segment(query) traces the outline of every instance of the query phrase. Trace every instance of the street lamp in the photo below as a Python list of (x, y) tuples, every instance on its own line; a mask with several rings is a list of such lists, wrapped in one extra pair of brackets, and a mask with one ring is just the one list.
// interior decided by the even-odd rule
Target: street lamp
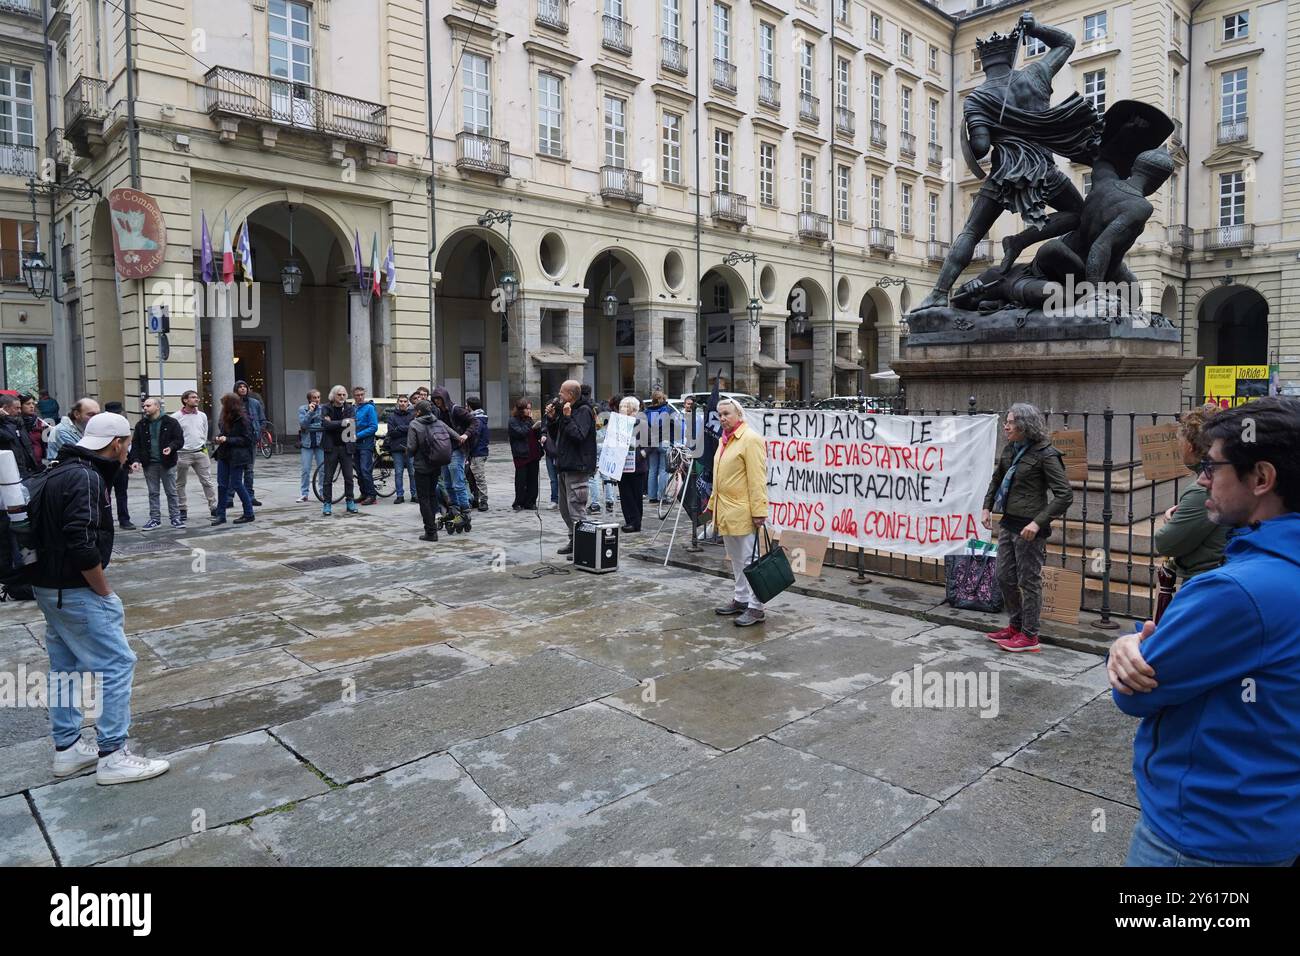
[[(81, 201), (89, 200), (93, 196), (103, 197), (101, 190), (83, 177), (75, 177), (63, 183), (40, 181), (29, 179), (27, 183), (34, 230), (39, 237), (39, 227), (36, 204), (38, 195), (43, 196), (69, 195)], [(52, 293), (55, 302), (62, 303), (52, 279), (53, 268), (42, 251), (38, 249), (23, 262), (22, 271), (29, 292), (38, 299)]]
[(608, 288), (602, 299), (602, 314), (607, 318), (617, 318), (620, 302), (614, 290), (612, 275), (612, 269), (614, 258), (612, 252), (609, 253)]
[[(731, 251), (724, 258), (723, 263), (730, 267), (745, 262), (751, 263), (751, 291), (757, 291), (757, 256), (755, 252), (745, 253)], [(761, 318), (761, 304), (758, 296), (751, 296), (748, 303), (747, 310), (750, 325), (754, 328), (758, 328)]]
[(518, 299), (519, 284), (517, 275), (513, 267), (512, 250), (510, 236), (513, 218), (512, 212), (488, 209), (477, 218), (477, 224), (481, 227), (489, 228), (498, 223), (505, 223), (507, 227), (507, 253), (511, 257), (501, 275), (498, 284), (505, 304), (508, 309)]
[(288, 207), (289, 219), (289, 258), (284, 262), (280, 271), (283, 295), (288, 299), (295, 299), (301, 291), (303, 276), (302, 271), (294, 257), (293, 224), (293, 216), (294, 208), (290, 203)]
[(46, 261), (45, 254), (40, 251), (35, 251), (22, 263), (22, 273), (29, 292), (37, 299), (42, 299), (49, 293), (53, 270), (52, 266)]

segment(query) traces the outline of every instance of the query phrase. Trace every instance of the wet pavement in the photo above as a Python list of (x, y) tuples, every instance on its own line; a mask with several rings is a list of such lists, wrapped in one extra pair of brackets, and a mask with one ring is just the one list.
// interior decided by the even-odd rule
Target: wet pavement
[[(1006, 655), (975, 630), (925, 617), (930, 605), (904, 582), (877, 582), (900, 591), (892, 610), (793, 592), (776, 599), (763, 625), (742, 630), (710, 610), (730, 598), (724, 578), (661, 563), (667, 529), (650, 549), (657, 523), (647, 515), (645, 534), (624, 536), (622, 566), (612, 575), (585, 575), (554, 554), (565, 539), (558, 511), (533, 512), (511, 512), (512, 470), (506, 457), (490, 458), (491, 512), (475, 515), (472, 532), (421, 543), (418, 507), (385, 499), (354, 516), (321, 517), (318, 503), (298, 504), (296, 453), (257, 463), (258, 517), (252, 525), (209, 529), (197, 487), (190, 488), (193, 529), (121, 533), (108, 577), (126, 605), (127, 633), (137, 657), (131, 736), (136, 751), (173, 760), (171, 772), (146, 783), (98, 788), (91, 774), (55, 780), (45, 711), (31, 707), (0, 707), (0, 865), (660, 864), (893, 865), (1115, 865), (1123, 861), (1137, 812), (1130, 767), (1134, 722), (1112, 707), (1100, 657), (1055, 645), (1036, 655)], [(45, 669), (42, 614), (31, 602), (0, 604), (0, 674)], [(146, 518), (143, 481), (132, 480), (132, 518)]]

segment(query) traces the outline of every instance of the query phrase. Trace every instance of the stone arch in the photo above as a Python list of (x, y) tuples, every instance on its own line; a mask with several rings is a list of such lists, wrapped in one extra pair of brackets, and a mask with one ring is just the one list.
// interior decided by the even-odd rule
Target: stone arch
[[(1211, 289), (1198, 300), (1196, 311), (1197, 327), (1197, 351), (1203, 359), (1202, 369), (1208, 365), (1269, 364), (1269, 302), (1261, 292), (1251, 284), (1234, 282)], [(1200, 393), (1204, 392), (1203, 370), (1199, 377)]]
[[(247, 188), (236, 194), (227, 206), (231, 223), (241, 223), (266, 207), (273, 206), (293, 205), (296, 209), (308, 209), (322, 222), (331, 228), (348, 257), (346, 263), (354, 267), (352, 226), (342, 211), (333, 203), (316, 195), (305, 193), (295, 193), (282, 189), (261, 189)], [(369, 264), (364, 261), (369, 251), (362, 245), (363, 266)], [(216, 214), (221, 214), (224, 210), (218, 209)], [(210, 229), (215, 222), (209, 221)]]
[(1178, 294), (1173, 284), (1171, 283), (1165, 286), (1160, 302), (1160, 314), (1169, 319), (1177, 325), (1180, 319), (1178, 308), (1179, 304)]
[(606, 245), (595, 249), (579, 260), (584, 264), (574, 274), (582, 277), (584, 282), (592, 267), (606, 255), (612, 256), (617, 264), (623, 267), (626, 278), (616, 280), (621, 287), (630, 280), (630, 288), (627, 295), (620, 297), (628, 300), (649, 298), (652, 294), (651, 273), (637, 255), (626, 247), (617, 245)]
[(889, 355), (888, 342), (894, 336), (896, 324), (892, 303), (884, 289), (873, 287), (863, 295), (859, 309), (858, 346), (864, 354), (863, 364), (867, 374), (883, 370), (889, 366)]
[[(495, 285), (494, 279), (507, 268), (513, 269), (522, 290), (526, 274), (517, 251), (504, 235), (491, 228), (474, 225), (455, 229), (440, 242), (433, 269), (441, 276), (438, 289), (443, 290), (449, 280), (458, 292), (473, 286), (477, 297), (490, 296)], [(470, 257), (479, 253), (477, 243), (468, 240), (477, 240), (485, 244), (491, 252), (488, 258), (474, 273), (467, 274), (460, 269)]]

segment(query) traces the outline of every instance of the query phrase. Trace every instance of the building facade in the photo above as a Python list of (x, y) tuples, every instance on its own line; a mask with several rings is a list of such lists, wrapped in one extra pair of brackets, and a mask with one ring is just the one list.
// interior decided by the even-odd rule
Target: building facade
[[(387, 394), (437, 380), (459, 397), (477, 391), (498, 423), (517, 396), (547, 397), (569, 376), (589, 382), (596, 395), (701, 390), (717, 375), (731, 388), (787, 400), (876, 391), (868, 375), (889, 368), (906, 334), (904, 314), (926, 294), (980, 183), (960, 159), (961, 98), (981, 81), (974, 38), (1009, 29), (1030, 3), (936, 6), (916, 0), (603, 1), (594, 7), (557, 0), (199, 0), (180, 6), (137, 0), (129, 22), (120, 2), (55, 0), (50, 7), (54, 147), (75, 153), (59, 174), (86, 176), (104, 192), (134, 183), (158, 200), (167, 222), (167, 266), (149, 281), (114, 282), (109, 210), (102, 200), (58, 202), (53, 233), (69, 259), (58, 305), (48, 302), (52, 368), (68, 367), (66, 387), (136, 406), (140, 392), (223, 391), (239, 376), (265, 394), (273, 420), (288, 422), (306, 387), (360, 384)], [(1131, 97), (1160, 105), (1177, 123), (1171, 148), (1178, 166), (1130, 260), (1156, 309), (1182, 326), (1186, 351), (1214, 364), (1278, 363), (1283, 380), (1300, 380), (1300, 329), (1290, 308), (1300, 280), (1300, 10), (1295, 2), (1063, 1), (1031, 6), (1040, 21), (1070, 31), (1077, 47), (1056, 81), (1056, 100), (1076, 91), (1103, 107)], [(247, 222), (257, 283), (236, 302), (193, 293), (204, 218), (215, 241)], [(376, 243), (382, 257), (392, 243), (399, 281), (393, 294), (371, 297), (357, 290), (358, 244), (364, 282)], [(170, 302), (170, 354), (163, 369), (145, 313)], [(1000, 240), (1021, 226), (1004, 214), (970, 269), (1000, 258)], [(302, 267), (303, 292), (288, 299), (278, 277), (290, 259)], [(5, 216), (27, 195), (0, 175)], [(1084, 192), (1087, 168), (1061, 163)]]

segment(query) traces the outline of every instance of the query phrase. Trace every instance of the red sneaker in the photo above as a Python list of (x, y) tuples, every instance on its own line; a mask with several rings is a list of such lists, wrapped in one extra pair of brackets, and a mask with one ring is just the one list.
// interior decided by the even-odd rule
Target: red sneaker
[(1020, 633), (1018, 629), (1012, 626), (1008, 626), (996, 631), (985, 634), (990, 641), (999, 642), (1012, 639)]
[(1041, 648), (1038, 636), (1018, 632), (1012, 639), (997, 642), (1002, 649), (1011, 652), (1039, 652)]

